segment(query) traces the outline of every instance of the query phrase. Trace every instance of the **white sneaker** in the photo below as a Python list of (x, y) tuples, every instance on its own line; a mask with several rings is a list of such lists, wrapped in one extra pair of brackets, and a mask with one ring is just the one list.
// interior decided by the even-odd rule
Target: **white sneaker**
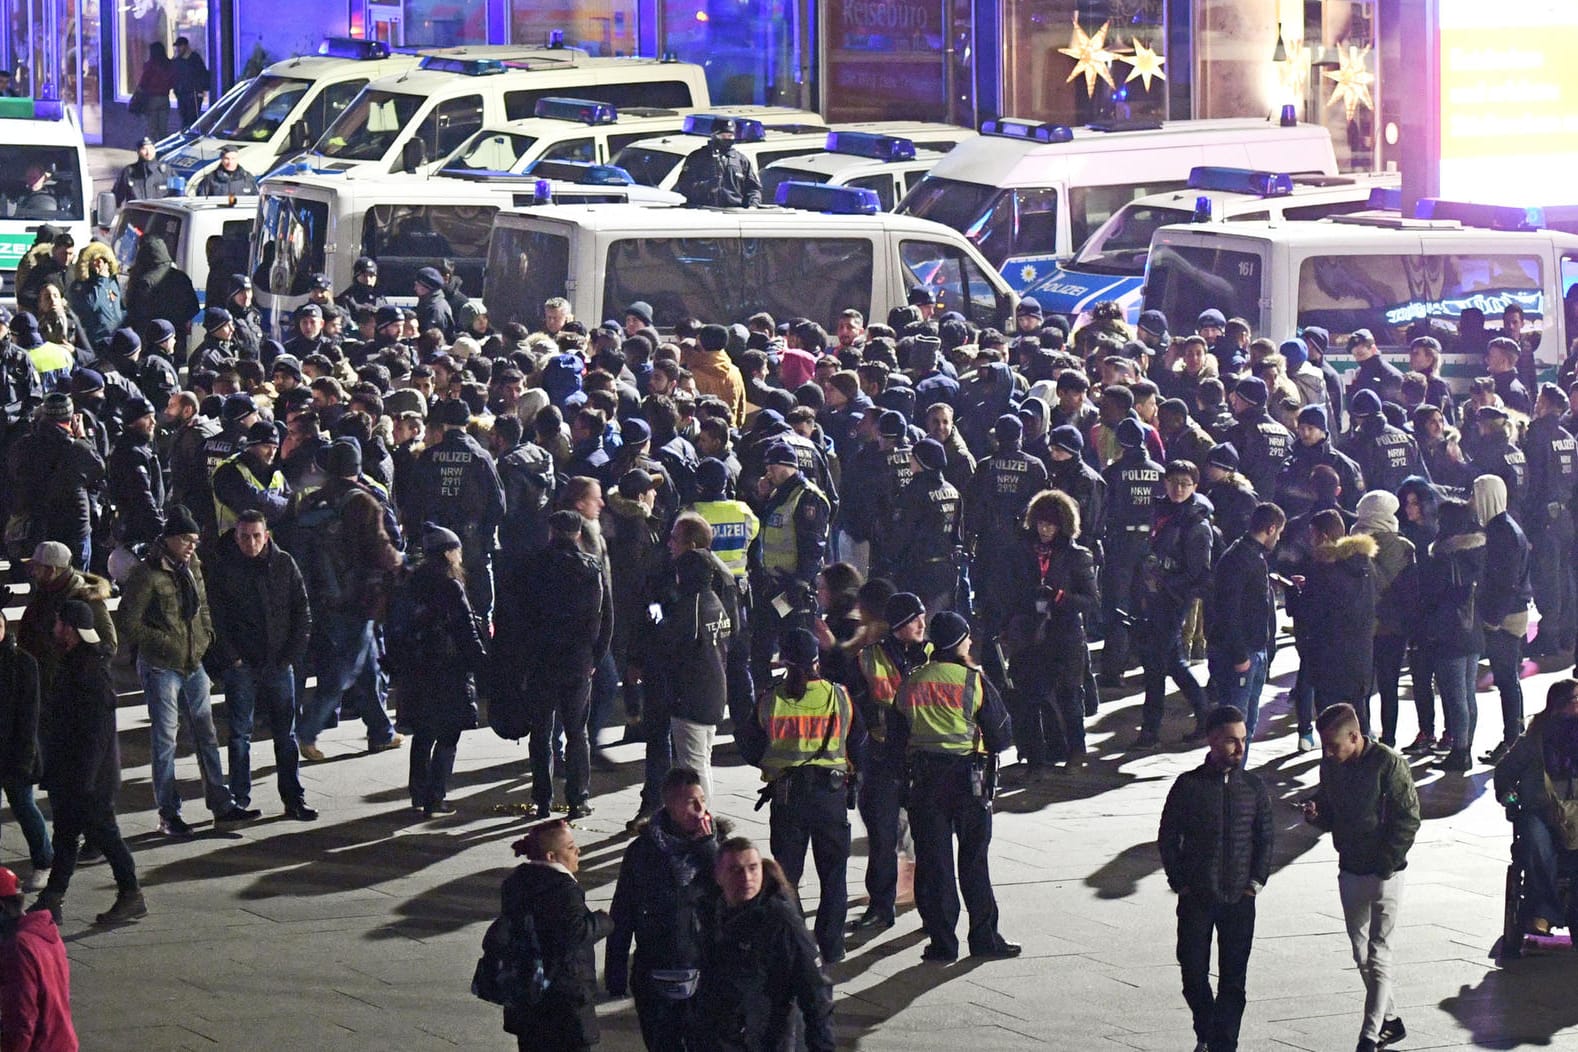
[(1299, 736), (1296, 752), (1300, 754), (1315, 750), (1317, 747), (1314, 734), (1311, 732)]

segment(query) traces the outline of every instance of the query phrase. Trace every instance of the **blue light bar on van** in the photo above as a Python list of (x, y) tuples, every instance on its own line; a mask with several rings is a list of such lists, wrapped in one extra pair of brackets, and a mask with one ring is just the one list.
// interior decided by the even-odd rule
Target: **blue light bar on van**
[(618, 117), (616, 108), (611, 104), (589, 100), (561, 97), (547, 97), (537, 100), (534, 109), (534, 117), (571, 121), (591, 125), (614, 123)]
[(980, 128), (981, 135), (1024, 139), (1044, 143), (1061, 143), (1072, 142), (1073, 132), (1069, 126), (1034, 122), (1013, 118), (999, 118), (983, 121)]
[(522, 170), (522, 174), (534, 176), (540, 179), (552, 179), (584, 185), (627, 186), (634, 183), (633, 178), (625, 168), (610, 164), (599, 164), (551, 159), (540, 159), (529, 164)]
[(1401, 212), (1402, 206), (1402, 193), (1399, 187), (1378, 187), (1371, 190), (1367, 201), (1367, 209), (1372, 210)]
[(830, 186), (823, 184), (799, 181), (786, 181), (778, 185), (775, 197), (775, 204), (785, 207), (832, 214), (861, 215), (875, 215), (881, 211), (880, 199), (874, 189), (848, 186)]
[(6, 97), (0, 99), (0, 119), (45, 120), (62, 120), (65, 116), (64, 104), (57, 100)]
[(390, 54), (390, 47), (385, 41), (342, 37), (328, 37), (321, 42), (316, 53), (321, 56), (361, 60), (378, 60), (388, 58)]
[(857, 156), (891, 162), (914, 160), (916, 151), (915, 144), (906, 138), (863, 132), (828, 132), (824, 148), (829, 153)]
[(1541, 229), (1545, 222), (1540, 209), (1515, 206), (1503, 206), (1451, 201), (1435, 198), (1422, 198), (1416, 203), (1415, 218), (1428, 219), (1456, 220), (1467, 226), (1507, 231), (1524, 231)]
[(688, 135), (711, 136), (715, 128), (726, 123), (732, 123), (737, 143), (747, 143), (760, 142), (765, 139), (765, 127), (761, 121), (747, 118), (733, 118), (725, 115), (709, 114), (696, 114), (685, 117), (683, 132)]
[(506, 68), (503, 61), (498, 59), (471, 59), (430, 55), (424, 57), (419, 64), (420, 69), (437, 71), (466, 76), (481, 76), (504, 73)]
[(565, 48), (565, 33), (563, 29), (554, 29), (549, 32), (546, 45), (548, 49), (556, 50)]
[(1213, 213), (1212, 199), (1208, 196), (1198, 196), (1195, 201), (1193, 213), (1191, 221), (1195, 223), (1207, 223), (1211, 221)]
[(541, 204), (550, 203), (552, 199), (552, 188), (549, 179), (539, 179), (534, 183), (533, 192), (533, 198), (535, 203)]
[(1197, 166), (1190, 170), (1187, 185), (1189, 189), (1245, 193), (1266, 197), (1291, 194), (1293, 187), (1292, 177), (1286, 174), (1227, 167)]

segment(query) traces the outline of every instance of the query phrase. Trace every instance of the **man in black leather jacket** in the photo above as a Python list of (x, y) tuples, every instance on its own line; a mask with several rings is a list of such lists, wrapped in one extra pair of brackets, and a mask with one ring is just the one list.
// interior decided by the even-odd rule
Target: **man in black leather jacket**
[(740, 207), (753, 208), (761, 206), (761, 184), (751, 160), (734, 149), (735, 129), (733, 120), (721, 120), (715, 127), (708, 146), (691, 154), (685, 162), (677, 182), (677, 190), (684, 195), (689, 207)]

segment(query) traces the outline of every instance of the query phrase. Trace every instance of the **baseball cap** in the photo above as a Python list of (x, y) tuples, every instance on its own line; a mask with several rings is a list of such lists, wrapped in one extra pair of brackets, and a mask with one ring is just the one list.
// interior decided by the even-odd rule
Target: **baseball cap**
[(98, 644), (101, 638), (95, 628), (93, 611), (86, 603), (79, 600), (68, 600), (61, 606), (59, 616), (60, 620), (75, 630), (82, 641), (89, 644)]

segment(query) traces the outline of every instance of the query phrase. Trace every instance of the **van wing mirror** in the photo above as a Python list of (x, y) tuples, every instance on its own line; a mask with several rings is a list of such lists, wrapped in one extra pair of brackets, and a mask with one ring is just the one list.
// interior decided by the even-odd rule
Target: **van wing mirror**
[(306, 120), (302, 118), (292, 125), (288, 135), (288, 149), (298, 152), (307, 150), (312, 146), (311, 133)]
[(415, 172), (427, 162), (427, 152), (424, 141), (418, 137), (413, 137), (405, 142), (402, 148), (400, 172)]
[(96, 200), (94, 219), (95, 226), (107, 228), (113, 224), (117, 209), (114, 193), (106, 191), (98, 194)]

